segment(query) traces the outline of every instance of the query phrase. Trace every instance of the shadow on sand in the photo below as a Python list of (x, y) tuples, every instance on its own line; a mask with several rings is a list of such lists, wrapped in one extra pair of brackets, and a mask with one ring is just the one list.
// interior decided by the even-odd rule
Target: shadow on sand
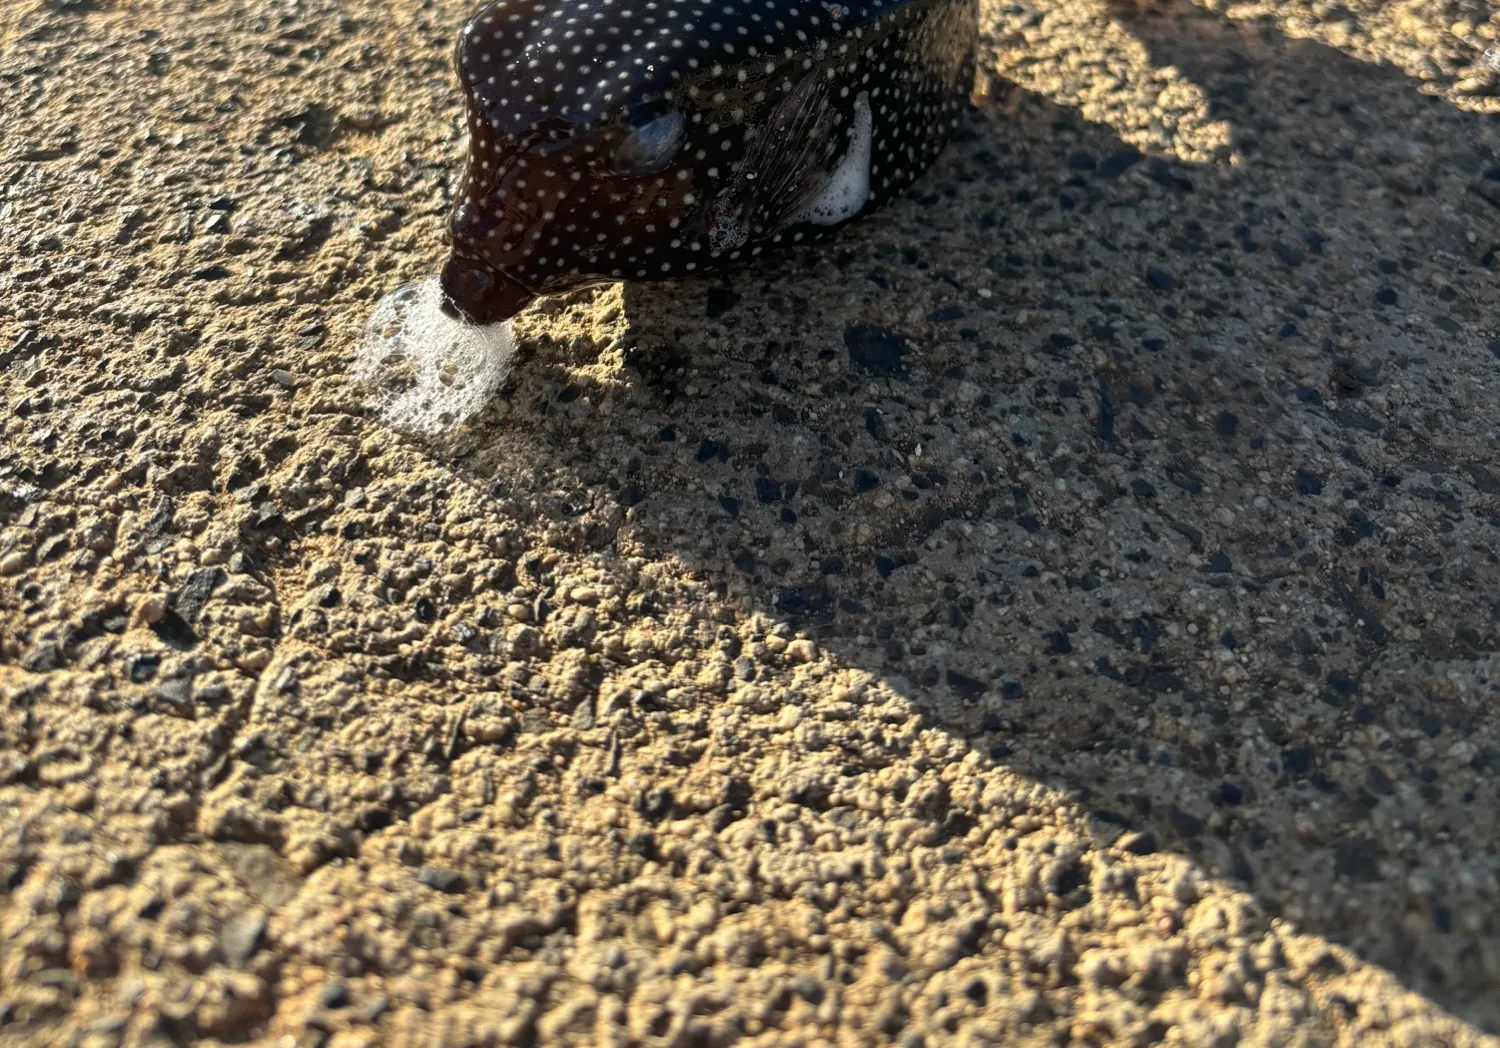
[[(584, 549), (634, 548), (688, 564), (722, 599), (792, 624), (847, 664), (875, 673), (993, 760), (1062, 791), (1146, 848), (1176, 849), (1307, 929), (1347, 945), (1470, 1022), (1500, 1030), (1496, 841), (1467, 829), (1494, 824), (1500, 717), (1495, 684), (1500, 455), (1474, 435), (1494, 420), (1494, 357), (1468, 289), (1496, 278), (1498, 126), (1331, 48), (1180, 4), (1123, 23), (1157, 66), (1174, 65), (1228, 129), (1218, 161), (1201, 164), (1142, 154), (1113, 131), (1033, 92), (1004, 88), (911, 197), (821, 249), (776, 260), (723, 282), (626, 288), (624, 362), (609, 419), (591, 414), (564, 351), (545, 347), (510, 380), (508, 416), (456, 462), (460, 471), (497, 494), (556, 491), (556, 527)], [(569, 524), (615, 504), (614, 526)], [(998, 33), (1023, 31), (1023, 14), (1003, 17)]]

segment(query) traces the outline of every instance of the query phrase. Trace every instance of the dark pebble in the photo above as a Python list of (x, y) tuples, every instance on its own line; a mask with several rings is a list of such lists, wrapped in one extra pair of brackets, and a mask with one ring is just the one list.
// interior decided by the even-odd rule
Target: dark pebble
[(649, 791), (640, 799), (639, 808), (642, 815), (653, 821), (659, 820), (667, 816), (672, 810), (675, 802), (672, 790), (665, 787), (659, 787)]
[(1286, 246), (1278, 242), (1273, 245), (1273, 251), (1284, 264), (1290, 267), (1300, 266), (1306, 259), (1306, 254), (1300, 250)]
[(1312, 751), (1305, 747), (1294, 747), (1283, 750), (1282, 761), (1283, 768), (1288, 774), (1300, 776), (1305, 775), (1312, 769)]
[(1187, 838), (1198, 836), (1203, 832), (1205, 825), (1202, 819), (1174, 805), (1168, 809), (1167, 816), (1175, 833), (1182, 837)]
[(852, 363), (874, 376), (891, 378), (903, 375), (907, 369), (905, 361), (906, 345), (899, 335), (887, 329), (872, 325), (856, 325), (845, 328), (844, 339)]
[(1134, 150), (1122, 150), (1112, 154), (1099, 165), (1098, 173), (1106, 177), (1114, 178), (1119, 176), (1142, 159), (1142, 154)]
[(192, 706), (191, 695), (191, 680), (178, 678), (164, 682), (157, 690), (157, 697), (179, 712), (185, 712)]
[(739, 296), (731, 290), (720, 288), (710, 288), (707, 295), (706, 314), (709, 319), (715, 319), (722, 316), (734, 308), (739, 300)]
[(463, 892), (467, 886), (465, 879), (456, 872), (424, 864), (418, 871), (418, 881), (424, 885), (447, 894), (457, 894)]
[(152, 625), (151, 629), (162, 641), (177, 650), (186, 651), (197, 645), (198, 638), (191, 628), (175, 611), (169, 611), (161, 621)]
[(954, 670), (949, 669), (946, 675), (946, 681), (948, 685), (961, 699), (970, 700), (977, 699), (987, 691), (987, 686), (984, 682)]
[(130, 680), (135, 683), (145, 683), (151, 680), (155, 675), (160, 662), (160, 656), (152, 652), (146, 652), (134, 656), (127, 660), (127, 671)]
[(1299, 469), (1295, 473), (1295, 482), (1298, 493), (1304, 495), (1318, 495), (1322, 493), (1324, 482), (1322, 477)]
[(333, 1009), (338, 1009), (347, 1006), (350, 1000), (349, 988), (343, 981), (336, 979), (331, 979), (322, 986), (319, 997), (322, 1007)]
[(391, 826), (395, 820), (394, 815), (387, 809), (378, 806), (362, 810), (357, 819), (357, 824), (362, 831), (368, 833), (373, 833)]
[(1357, 839), (1339, 842), (1334, 846), (1335, 874), (1356, 880), (1366, 882), (1374, 882), (1381, 879), (1377, 864), (1378, 852), (1374, 844), (1368, 841)]
[(1450, 909), (1446, 906), (1438, 904), (1433, 906), (1433, 919), (1435, 928), (1442, 934), (1448, 934), (1452, 928), (1452, 914)]
[(1096, 433), (1099, 439), (1106, 442), (1112, 442), (1114, 438), (1115, 412), (1107, 378), (1100, 376), (1098, 387), (1099, 413)]

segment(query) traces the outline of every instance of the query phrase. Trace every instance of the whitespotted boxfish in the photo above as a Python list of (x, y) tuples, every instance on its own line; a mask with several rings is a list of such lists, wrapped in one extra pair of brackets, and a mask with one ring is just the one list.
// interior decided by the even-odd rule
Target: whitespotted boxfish
[(450, 219), (451, 253), (440, 276), (443, 312), (482, 325), (509, 319), (535, 297), (614, 280), (664, 280), (710, 272), (831, 233), (906, 188), (933, 162), (960, 121), (973, 79), (978, 0), (499, 0), (482, 9), (464, 28), (455, 59), (467, 102), (470, 153), (463, 186)]

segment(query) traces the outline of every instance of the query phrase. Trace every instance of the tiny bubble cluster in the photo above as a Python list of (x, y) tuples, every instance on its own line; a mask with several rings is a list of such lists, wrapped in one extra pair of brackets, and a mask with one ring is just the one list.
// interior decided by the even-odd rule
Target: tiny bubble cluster
[(404, 285), (382, 298), (367, 324), (366, 335), (357, 349), (353, 377), (369, 391), (367, 405), (385, 425), (422, 438), (437, 438), (455, 430), (484, 406), (510, 371), (516, 349), (511, 321), (485, 326), (471, 325), (443, 313), (437, 276), (421, 282)]

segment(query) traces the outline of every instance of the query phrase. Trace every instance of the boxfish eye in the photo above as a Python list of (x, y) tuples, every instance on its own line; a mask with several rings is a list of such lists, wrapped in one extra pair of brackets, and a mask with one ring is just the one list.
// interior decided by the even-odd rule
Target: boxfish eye
[(684, 136), (684, 126), (681, 114), (674, 111), (654, 119), (636, 128), (620, 145), (614, 154), (613, 166), (617, 173), (629, 175), (643, 175), (660, 171), (668, 165), (681, 148)]

